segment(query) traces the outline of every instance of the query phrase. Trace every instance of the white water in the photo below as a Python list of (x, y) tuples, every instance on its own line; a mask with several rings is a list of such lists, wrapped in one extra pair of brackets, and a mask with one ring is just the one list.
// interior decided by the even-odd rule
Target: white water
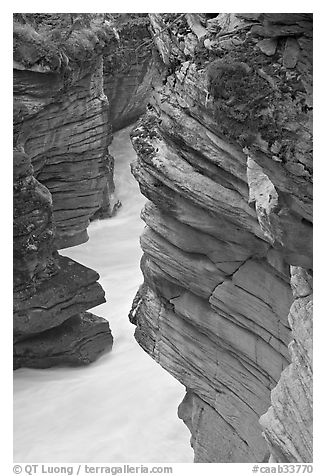
[(113, 350), (91, 365), (83, 368), (38, 370), (20, 369), (14, 373), (14, 460), (18, 462), (67, 462), (118, 463), (193, 462), (193, 454), (189, 442), (190, 432), (177, 416), (177, 407), (184, 395), (184, 387), (149, 357), (133, 339), (134, 326), (129, 323), (128, 314), (134, 296), (143, 279), (138, 265), (141, 255), (139, 238), (144, 225), (138, 215), (145, 202), (130, 171), (129, 163), (135, 156), (129, 138), (129, 128), (117, 133), (110, 149), (116, 160), (116, 182), (117, 194), (123, 205), (115, 218), (94, 222), (89, 228), (90, 239), (88, 243), (60, 252), (99, 272), (101, 284), (106, 292), (107, 303), (95, 308), (91, 311), (108, 319), (114, 338)]

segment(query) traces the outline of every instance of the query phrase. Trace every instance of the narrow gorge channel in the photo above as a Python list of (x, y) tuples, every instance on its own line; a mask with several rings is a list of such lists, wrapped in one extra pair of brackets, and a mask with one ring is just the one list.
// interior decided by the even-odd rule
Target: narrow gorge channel
[(57, 368), (43, 370), (19, 369), (14, 373), (15, 461), (36, 462), (69, 462), (193, 462), (193, 452), (189, 444), (189, 432), (176, 414), (177, 407), (184, 395), (184, 387), (150, 358), (137, 344), (133, 336), (134, 328), (127, 319), (133, 298), (142, 279), (139, 263), (141, 255), (139, 240), (144, 224), (140, 218), (140, 212), (145, 202), (137, 183), (130, 173), (130, 162), (136, 158), (129, 138), (130, 128), (117, 132), (109, 150), (115, 158), (116, 192), (123, 205), (114, 218), (93, 222), (89, 228), (89, 242), (60, 252), (86, 266), (97, 270), (100, 275), (99, 281), (106, 293), (107, 302), (93, 309), (96, 314), (108, 318), (114, 338), (114, 348), (90, 366), (75, 369)]
[(145, 14), (75, 13), (18, 13), (14, 15), (14, 184), (14, 305), (13, 328), (15, 459), (19, 462), (73, 461), (78, 462), (308, 463), (313, 461), (312, 349), (313, 335), (313, 84), (312, 71), (313, 15), (309, 13), (153, 13)]

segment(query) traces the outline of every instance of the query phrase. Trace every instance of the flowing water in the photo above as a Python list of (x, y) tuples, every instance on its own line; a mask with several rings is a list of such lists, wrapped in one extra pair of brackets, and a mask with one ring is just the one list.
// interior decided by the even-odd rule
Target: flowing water
[(129, 163), (136, 157), (128, 138), (130, 127), (117, 133), (110, 149), (116, 160), (116, 188), (118, 197), (123, 204), (116, 217), (92, 223), (89, 228), (89, 239), (88, 243), (60, 252), (99, 272), (101, 284), (106, 292), (107, 303), (94, 308), (92, 312), (108, 319), (114, 338), (113, 351), (104, 355), (92, 365), (80, 368), (55, 368), (43, 370), (21, 369), (14, 372), (14, 460), (18, 462), (96, 462), (118, 463), (193, 462), (193, 453), (189, 443), (190, 435), (188, 429), (176, 415), (177, 407), (184, 395), (184, 387), (149, 357), (133, 339), (134, 326), (129, 323), (128, 316), (133, 298), (142, 279), (139, 264), (141, 252), (138, 240), (144, 225), (138, 216), (145, 200), (130, 172)]

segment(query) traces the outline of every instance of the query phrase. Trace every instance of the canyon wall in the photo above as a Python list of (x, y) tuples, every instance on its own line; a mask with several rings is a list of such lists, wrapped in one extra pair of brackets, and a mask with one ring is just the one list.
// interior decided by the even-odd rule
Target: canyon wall
[(112, 129), (117, 130), (135, 120), (144, 112), (154, 71), (148, 27), (148, 15), (130, 14), (14, 14), (14, 294), (14, 366), (45, 367), (55, 365), (89, 363), (104, 351), (112, 347), (112, 336), (107, 321), (85, 311), (105, 301), (104, 291), (97, 282), (99, 275), (94, 271), (58, 254), (57, 250), (77, 245), (88, 240), (87, 230), (90, 220), (112, 216), (121, 204), (115, 196), (114, 175), (114, 160), (108, 148), (112, 140)]
[(312, 396), (312, 315), (313, 310), (312, 281), (312, 275), (302, 268), (292, 266), (291, 271), (291, 284), (293, 291), (294, 301), (289, 312), (289, 321), (292, 331), (292, 340), (289, 347), (291, 358), (291, 364), (284, 370), (276, 387), (272, 390), (271, 397), (272, 405), (268, 410), (266, 414), (261, 417), (260, 422), (264, 430), (264, 435), (269, 444), (271, 455), (270, 461), (283, 462), (312, 462), (313, 447), (312, 442), (313, 401)]
[(135, 122), (146, 110), (146, 105), (148, 101), (151, 90), (151, 84), (156, 72), (154, 66), (152, 42), (149, 30), (150, 22), (147, 14), (131, 14), (119, 14), (113, 15), (117, 22), (119, 39), (118, 38), (118, 45), (113, 54), (105, 55), (104, 60), (104, 82), (103, 87), (110, 104), (110, 119), (112, 123), (113, 132), (121, 129)]
[[(103, 91), (108, 100), (109, 119), (112, 132), (115, 132), (135, 122), (139, 117), (145, 113), (151, 90), (151, 84), (157, 71), (154, 65), (152, 44), (150, 40), (149, 25), (149, 19), (147, 14), (109, 14), (115, 26), (116, 42), (115, 47), (103, 52)], [(114, 158), (108, 153), (107, 174), (107, 179), (104, 187), (100, 206), (92, 216), (90, 220), (94, 219), (111, 217), (115, 214), (122, 204), (115, 194), (114, 175)]]
[(312, 312), (312, 15), (305, 14), (150, 14), (152, 36), (159, 54), (152, 98), (146, 114), (132, 131), (131, 138), (138, 157), (131, 167), (142, 192), (149, 200), (141, 216), (147, 225), (141, 239), (144, 282), (135, 297), (130, 315), (131, 322), (136, 325), (135, 338), (146, 352), (185, 386), (187, 391), (178, 413), (190, 430), (195, 462), (213, 462), (312, 461), (311, 368)]
[(105, 302), (104, 291), (98, 283), (98, 273), (68, 258), (59, 255), (57, 249), (73, 246), (87, 240), (87, 228), (90, 218), (101, 205), (103, 190), (112, 177), (108, 148), (111, 138), (108, 116), (108, 101), (103, 92), (103, 49), (113, 47), (116, 41), (111, 27), (105, 19), (97, 15), (47, 14), (16, 14), (14, 25), (14, 366), (45, 367), (55, 365), (84, 364), (92, 361), (105, 350), (112, 348), (112, 337), (108, 322), (86, 310)]
[[(189, 428), (196, 462), (312, 462), (312, 16), (305, 14), (158, 14), (126, 16), (99, 14), (16, 14), (14, 30), (14, 367), (87, 364), (113, 345), (108, 322), (87, 311), (105, 300), (96, 272), (58, 254), (56, 250), (86, 242), (88, 221), (98, 216), (111, 216), (115, 207), (113, 172), (115, 163), (108, 149), (114, 131), (132, 122), (145, 111), (152, 83), (153, 89), (147, 111), (132, 132), (132, 141), (139, 158), (131, 168), (148, 202), (141, 215), (147, 226), (141, 238), (144, 281), (135, 298), (129, 319), (136, 325), (135, 337), (144, 350), (186, 387), (187, 393), (177, 412)], [(152, 40), (147, 36), (149, 20)]]

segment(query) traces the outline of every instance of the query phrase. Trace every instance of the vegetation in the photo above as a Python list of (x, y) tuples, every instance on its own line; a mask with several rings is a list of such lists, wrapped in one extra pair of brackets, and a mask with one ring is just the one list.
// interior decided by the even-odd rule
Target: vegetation
[(111, 14), (85, 14), (62, 13), (58, 14), (14, 14), (14, 59), (28, 67), (39, 65), (48, 69), (56, 71), (66, 66), (71, 62), (77, 62), (91, 60), (95, 53), (102, 50), (111, 43), (118, 41), (119, 37), (115, 24), (115, 20)]
[(282, 142), (284, 151), (295, 140), (295, 134), (287, 128), (288, 122), (294, 120), (302, 114), (302, 105), (297, 94), (303, 88), (300, 81), (294, 73), (290, 79), (278, 56), (275, 55), (273, 62), (251, 43), (251, 38), (245, 37), (243, 43), (230, 50), (223, 52), (219, 51), (213, 60), (208, 61), (206, 68), (209, 92), (214, 100), (215, 116), (218, 123), (224, 134), (230, 138), (235, 139), (243, 146), (249, 146), (260, 137), (270, 148), (277, 140)]
[(112, 14), (112, 19), (116, 28), (117, 33), (119, 37), (118, 42), (118, 46), (111, 55), (107, 55), (104, 67), (108, 74), (127, 69), (139, 58), (145, 55), (149, 55), (150, 49), (147, 48), (147, 42), (152, 40), (149, 31), (149, 18), (147, 14), (139, 14), (129, 13), (127, 14)]

